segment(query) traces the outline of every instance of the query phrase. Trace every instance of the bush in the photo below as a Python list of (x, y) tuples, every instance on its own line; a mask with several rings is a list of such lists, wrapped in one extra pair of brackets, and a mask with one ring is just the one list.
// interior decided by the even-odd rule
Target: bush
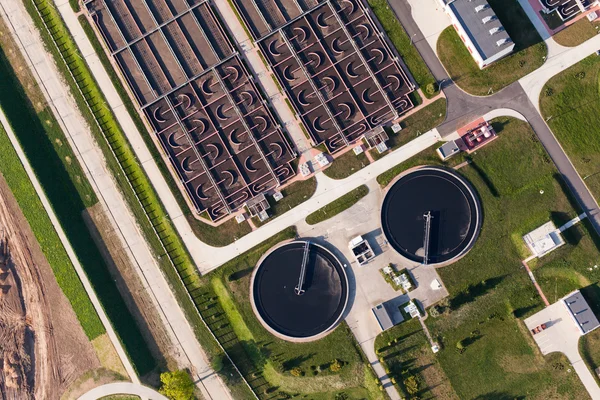
[(342, 369), (342, 365), (340, 361), (336, 359), (332, 361), (329, 367), (329, 369), (333, 372), (338, 372)]
[(182, 370), (171, 372), (165, 372), (160, 375), (160, 379), (162, 384), (159, 392), (171, 400), (190, 400), (194, 399), (194, 384), (191, 378), (187, 372)]
[(434, 95), (437, 90), (437, 85), (434, 83), (430, 83), (426, 85), (425, 90), (426, 94), (430, 96)]
[(301, 368), (297, 367), (295, 367), (290, 371), (291, 375), (296, 376), (294, 377), (299, 377), (304, 375), (304, 374)]
[(419, 391), (419, 383), (416, 377), (417, 376), (412, 375), (403, 381), (405, 387), (407, 391), (411, 396), (415, 394)]

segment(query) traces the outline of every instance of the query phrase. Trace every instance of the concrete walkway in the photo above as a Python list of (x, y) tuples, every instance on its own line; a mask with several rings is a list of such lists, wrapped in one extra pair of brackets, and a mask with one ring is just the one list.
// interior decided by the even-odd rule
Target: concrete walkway
[(42, 203), (44, 208), (66, 251), (72, 264), (88, 295), (106, 331), (108, 336), (116, 351), (130, 379), (139, 385), (140, 381), (107, 315), (74, 251), (48, 199), (14, 133), (11, 126), (1, 108), (0, 110), (0, 123), (4, 128), (22, 164)]
[[(149, 294), (155, 311), (160, 317), (172, 344), (171, 355), (181, 368), (189, 368), (198, 387), (205, 398), (222, 399), (230, 398), (229, 391), (210, 367), (206, 357), (157, 264), (153, 255), (123, 197), (106, 165), (103, 155), (64, 84), (54, 63), (49, 58), (38, 35), (21, 3), (8, 0), (0, 0), (0, 7), (26, 60), (56, 117), (86, 175), (99, 199), (108, 218), (126, 253), (134, 266), (142, 284)], [(137, 380), (132, 367), (123, 352), (123, 356), (127, 362), (128, 373)]]
[(593, 400), (600, 400), (600, 388), (591, 372), (579, 354), (579, 343), (581, 336), (581, 332), (576, 325), (566, 306), (560, 300), (528, 318), (524, 321), (529, 331), (543, 323), (548, 326), (545, 330), (532, 336), (544, 356), (553, 352), (562, 352), (566, 356), (588, 392)]
[(151, 388), (138, 384), (127, 382), (117, 382), (99, 386), (87, 392), (78, 398), (78, 400), (96, 400), (106, 396), (122, 394), (136, 395), (144, 399), (155, 400), (168, 400), (167, 398)]

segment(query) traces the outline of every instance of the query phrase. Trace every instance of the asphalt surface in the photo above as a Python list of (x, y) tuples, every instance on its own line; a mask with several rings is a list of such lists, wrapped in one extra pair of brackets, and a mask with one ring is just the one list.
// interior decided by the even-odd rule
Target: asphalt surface
[(596, 232), (600, 236), (600, 214), (598, 208), (598, 204), (550, 129), (529, 99), (527, 94), (519, 82), (515, 82), (502, 90), (490, 96), (482, 97), (469, 95), (460, 89), (450, 78), (448, 74), (412, 17), (411, 8), (406, 0), (389, 0), (390, 5), (409, 36), (413, 38), (413, 44), (419, 52), (435, 78), (439, 82), (447, 100), (447, 115), (445, 120), (437, 129), (442, 137), (447, 136), (466, 124), (478, 118), (495, 109), (502, 108), (512, 109), (520, 113), (526, 118), (555, 165), (574, 198), (588, 217)]

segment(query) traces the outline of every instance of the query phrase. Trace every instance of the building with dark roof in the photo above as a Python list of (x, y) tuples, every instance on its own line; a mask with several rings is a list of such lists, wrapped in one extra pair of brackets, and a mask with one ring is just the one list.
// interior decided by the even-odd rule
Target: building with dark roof
[(512, 53), (515, 47), (514, 43), (491, 7), (486, 0), (453, 0), (447, 1), (441, 0), (445, 5), (445, 10), (450, 17), (454, 26), (465, 45), (480, 68), (482, 69), (494, 62)]
[(583, 296), (580, 291), (576, 291), (563, 299), (564, 303), (581, 332), (584, 335), (599, 327), (600, 323), (598, 319)]

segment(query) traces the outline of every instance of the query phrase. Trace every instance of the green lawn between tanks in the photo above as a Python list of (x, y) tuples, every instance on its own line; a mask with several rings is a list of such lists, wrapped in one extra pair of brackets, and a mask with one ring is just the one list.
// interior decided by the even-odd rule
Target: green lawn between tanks
[(53, 271), (59, 285), (72, 306), (79, 321), (88, 338), (92, 340), (104, 333), (105, 330), (61, 242), (51, 222), (8, 137), (0, 124), (0, 171), (16, 199)]
[(459, 87), (470, 94), (482, 96), (488, 95), (490, 88), (496, 92), (538, 68), (543, 64), (547, 55), (547, 48), (517, 0), (490, 0), (489, 2), (500, 20), (515, 43), (515, 50), (513, 54), (481, 70), (476, 63), (454, 28), (450, 26), (443, 31), (438, 39), (437, 48), (438, 56), (450, 76)]
[(219, 247), (225, 246), (251, 232), (251, 228), (247, 222), (239, 224), (233, 220), (221, 224), (215, 227), (195, 218), (167, 166), (155, 144), (152, 137), (137, 111), (135, 106), (121, 82), (118, 75), (107, 56), (93, 29), (84, 15), (80, 15), (78, 19), (108, 75), (133, 121), (144, 140), (152, 156), (159, 168), (196, 236), (202, 241), (212, 246)]
[(334, 159), (330, 166), (327, 167), (323, 172), (327, 177), (334, 179), (344, 179), (358, 171), (366, 166), (370, 163), (367, 157), (364, 153), (357, 155), (352, 151), (347, 151), (346, 153)]
[(544, 87), (540, 96), (540, 106), (543, 116), (564, 150), (594, 196), (600, 202), (600, 138), (596, 128), (600, 122), (600, 97), (598, 89), (600, 66), (600, 57), (592, 55), (550, 79)]
[(367, 0), (370, 6), (388, 36), (410, 71), (416, 82), (429, 99), (438, 93), (437, 89), (434, 93), (427, 93), (426, 89), (429, 84), (433, 85), (437, 88), (436, 81), (418, 51), (412, 43), (410, 38), (398, 20), (396, 16), (386, 0)]
[(292, 183), (281, 191), (283, 198), (277, 202), (273, 200), (272, 196), (267, 196), (267, 198), (271, 207), (268, 211), (270, 218), (263, 222), (261, 222), (256, 216), (252, 220), (254, 225), (259, 227), (269, 222), (278, 216), (283, 214), (288, 211), (309, 199), (316, 192), (317, 182), (315, 177), (308, 178), (309, 179)]
[(600, 23), (590, 21), (586, 18), (583, 18), (552, 36), (552, 38), (560, 45), (568, 47), (575, 47), (594, 37), (598, 34), (598, 28), (600, 27)]
[[(131, 317), (120, 294), (86, 225), (82, 214), (86, 208), (98, 202), (96, 198), (52, 113), (47, 108), (37, 115), (33, 109), (2, 50), (0, 48), (0, 74), (3, 78), (0, 82), (0, 104), (18, 139), (78, 258), (127, 352), (136, 368), (142, 375), (152, 370), (156, 364), (144, 341), (140, 339), (140, 333), (137, 325), (131, 323)], [(56, 277), (60, 285), (65, 289), (67, 279)], [(90, 328), (87, 323), (81, 325), (90, 336)], [(85, 318), (78, 314), (80, 320)], [(75, 307), (76, 312), (82, 312)]]
[[(396, 387), (405, 398), (410, 399), (417, 395), (420, 400), (436, 399), (453, 400), (458, 398), (431, 350), (428, 340), (418, 320), (414, 318), (393, 327), (377, 336), (374, 344), (376, 353)], [(416, 382), (416, 393), (410, 393), (411, 381)]]
[[(446, 99), (442, 98), (437, 100), (399, 122), (403, 129), (397, 133), (393, 133), (388, 128), (389, 139), (387, 144), (391, 152), (414, 139), (420, 134), (424, 133), (438, 126), (444, 121), (446, 114)], [(373, 158), (377, 160), (385, 156), (390, 151), (381, 154), (374, 149), (369, 152)]]
[(323, 207), (310, 214), (306, 218), (306, 222), (311, 226), (329, 219), (351, 207), (370, 192), (366, 185), (362, 185), (340, 197)]
[[(244, 376), (250, 381), (260, 398), (285, 398), (286, 394), (301, 394), (317, 400), (334, 398), (337, 393), (343, 392), (351, 399), (369, 398), (374, 399), (383, 398), (375, 383), (375, 379), (365, 361), (347, 325), (343, 323), (330, 334), (324, 338), (315, 342), (305, 343), (290, 343), (274, 337), (264, 329), (252, 311), (249, 299), (249, 289), (252, 270), (263, 254), (277, 243), (296, 236), (295, 228), (289, 228), (224, 265), (203, 278), (204, 285), (198, 290), (202, 292), (201, 310), (215, 333), (219, 337)], [(336, 358), (345, 364), (340, 373), (333, 373), (328, 370), (328, 365)], [(290, 373), (295, 366), (299, 368), (305, 376), (295, 377)], [(320, 372), (315, 373), (317, 366)], [(330, 389), (324, 392), (323, 388)]]
[[(157, 256), (157, 260), (171, 287), (195, 334), (211, 362), (220, 361), (219, 371), (227, 383), (235, 398), (252, 398), (251, 392), (228, 361), (221, 361), (224, 357), (223, 352), (202, 319), (198, 309), (196, 293), (200, 280), (198, 269), (193, 263), (158, 199), (114, 118), (93, 78), (54, 7), (45, 0), (39, 0), (36, 5), (42, 10), (42, 14), (52, 28), (52, 33), (61, 45), (61, 50), (69, 60), (68, 68), (64, 63), (54, 44), (54, 40), (45, 29), (45, 25), (39, 17), (34, 3), (30, 1), (23, 2), (38, 29), (48, 51), (52, 54), (84, 117), (88, 122), (115, 178), (149, 243)], [(69, 73), (69, 68), (73, 69), (79, 83), (93, 106), (94, 115), (87, 106), (83, 97), (78, 91), (79, 85), (74, 81)], [(101, 123), (101, 129), (95, 125), (96, 115)], [(136, 199), (136, 192), (140, 195), (141, 203)], [(122, 174), (121, 165), (127, 173)]]
[[(437, 357), (459, 398), (489, 398), (493, 395), (510, 398), (526, 395), (533, 398), (541, 398), (550, 394), (557, 398), (585, 398), (586, 394), (575, 374), (569, 375), (566, 371), (568, 364), (564, 359), (543, 358), (520, 320), (542, 308), (542, 302), (519, 262), (523, 257), (522, 235), (551, 219), (558, 223), (566, 217), (573, 217), (577, 214), (564, 191), (554, 166), (527, 123), (513, 119), (501, 118), (493, 121), (493, 126), (499, 133), (499, 138), (471, 156), (471, 163), (458, 171), (475, 186), (482, 203), (484, 217), (482, 231), (473, 249), (459, 261), (438, 271), (450, 294), (448, 313), (436, 318), (430, 317), (426, 322), (435, 338), (441, 342), (444, 348)], [(432, 148), (377, 178), (381, 184), (387, 184), (402, 171), (412, 166), (426, 164), (442, 164)], [(566, 263), (561, 267), (568, 271), (577, 259), (584, 240), (592, 241), (588, 233), (577, 245), (567, 244), (557, 251), (554, 258), (563, 258)], [(543, 258), (536, 266), (539, 272), (552, 265), (552, 259)], [(459, 354), (455, 346), (460, 339), (469, 342), (463, 354)], [(598, 248), (587, 245), (588, 257), (598, 257)]]

